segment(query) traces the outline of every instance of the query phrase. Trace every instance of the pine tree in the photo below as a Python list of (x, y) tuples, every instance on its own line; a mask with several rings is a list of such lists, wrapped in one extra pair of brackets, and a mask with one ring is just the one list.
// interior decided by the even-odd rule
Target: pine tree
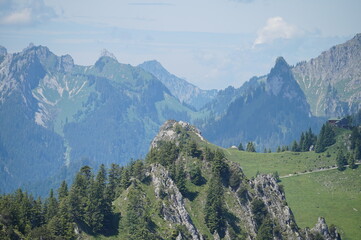
[(276, 153), (280, 153), (281, 152), (281, 148), (282, 147), (278, 146), (276, 151), (278, 152)]
[(190, 171), (189, 173), (190, 175), (190, 179), (193, 184), (197, 185), (201, 185), (203, 183), (203, 179), (200, 167), (197, 165), (198, 166), (193, 166)]
[(342, 150), (340, 148), (339, 150), (336, 158), (336, 162), (338, 170), (342, 171), (343, 169), (344, 171), (344, 165), (348, 164), (347, 163), (347, 162)]
[(360, 140), (357, 140), (356, 143), (354, 151), (354, 156), (355, 160), (361, 160), (361, 149)]
[(347, 163), (348, 161), (349, 168), (353, 169), (357, 166), (355, 164), (355, 159), (354, 154), (348, 154)]
[(241, 141), (238, 147), (239, 152), (240, 151), (244, 151), (244, 149), (242, 144)]
[(305, 143), (305, 135), (303, 131), (301, 134), (299, 145), (300, 152), (301, 151), (303, 151)]
[(105, 194), (107, 177), (105, 167), (102, 163), (99, 170), (95, 180), (90, 187), (89, 195), (88, 199), (87, 204), (85, 219), (87, 223), (94, 233), (99, 233), (104, 230), (106, 223), (107, 218), (111, 217), (111, 200), (107, 198), (107, 195)]
[(74, 182), (69, 193), (69, 208), (71, 215), (72, 219), (76, 221), (85, 221), (85, 215), (87, 204), (89, 189), (91, 185), (91, 183), (93, 179), (92, 175), (91, 168), (87, 166), (85, 166), (81, 168), (81, 169), (77, 174)]
[(51, 189), (50, 192), (49, 197), (46, 201), (45, 203), (47, 211), (45, 215), (45, 218), (47, 222), (51, 220), (57, 213), (58, 208), (58, 204), (57, 200), (54, 196), (53, 189)]
[(324, 124), (321, 129), (319, 136), (318, 135), (317, 142), (315, 148), (315, 152), (320, 153), (320, 152), (324, 152), (327, 149), (325, 148), (332, 145), (336, 142), (335, 137), (335, 133), (331, 125), (329, 124)]
[(240, 176), (241, 172), (240, 172), (239, 168), (234, 168), (230, 170), (229, 186), (234, 190), (236, 190), (240, 184), (241, 181)]
[(192, 141), (189, 142), (188, 147), (188, 155), (195, 158), (200, 158), (201, 154), (202, 156), (202, 151), (200, 151), (197, 147), (197, 146), (196, 142), (192, 140)]
[(182, 194), (184, 196), (188, 195), (187, 194), (186, 181), (186, 174), (184, 170), (184, 165), (181, 163), (180, 163), (177, 168), (175, 181), (177, 186), (179, 190)]
[(220, 176), (215, 173), (214, 174), (210, 181), (207, 193), (206, 201), (204, 210), (205, 222), (211, 233), (218, 232), (219, 235), (224, 229), (225, 222), (224, 215), (224, 208), (223, 210), (224, 201), (223, 190)]
[(120, 184), (123, 189), (127, 189), (130, 185), (131, 184), (130, 181), (130, 176), (129, 169), (127, 168), (125, 168), (122, 173), (121, 178), (121, 184)]
[(291, 151), (295, 152), (299, 152), (299, 147), (297, 143), (297, 141), (293, 141), (291, 149)]
[(316, 153), (320, 153), (325, 151), (325, 147), (326, 147), (324, 142), (325, 134), (325, 124), (322, 125), (324, 126), (322, 126), (319, 134), (317, 138), (316, 146), (315, 147), (315, 151)]
[(256, 152), (254, 143), (252, 142), (248, 142), (247, 144), (246, 151), (249, 152)]
[(207, 161), (212, 162), (214, 158), (214, 154), (215, 156), (214, 152), (209, 148), (207, 146), (203, 154), (203, 159)]
[(68, 186), (66, 182), (67, 181), (63, 181), (59, 189), (58, 190), (58, 198), (60, 202), (63, 198), (64, 198), (68, 196)]
[(119, 165), (113, 163), (112, 165), (111, 163), (111, 167), (109, 171), (108, 178), (108, 184), (106, 189), (106, 193), (107, 197), (114, 201), (117, 196), (117, 186), (120, 184), (122, 169)]
[(147, 199), (142, 190), (137, 184), (138, 183), (134, 182), (133, 183), (129, 190), (127, 197), (128, 201), (127, 201), (125, 221), (125, 226), (126, 224), (128, 234), (127, 239), (132, 240), (155, 239), (155, 237), (150, 230), (150, 223), (149, 210), (148, 208), (149, 204)]
[(268, 212), (266, 206), (263, 201), (257, 198), (255, 198), (251, 203), (251, 208), (253, 215), (254, 220), (256, 224), (257, 229), (261, 226), (263, 221), (268, 214)]
[(351, 149), (355, 149), (356, 148), (356, 144), (358, 140), (359, 142), (361, 138), (361, 136), (357, 127), (354, 127), (352, 130), (351, 136), (350, 139), (351, 143), (350, 147)]

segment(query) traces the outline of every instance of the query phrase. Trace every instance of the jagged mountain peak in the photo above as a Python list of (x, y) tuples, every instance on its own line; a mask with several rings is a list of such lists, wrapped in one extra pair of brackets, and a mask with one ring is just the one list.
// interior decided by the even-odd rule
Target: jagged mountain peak
[(107, 50), (108, 49), (103, 49), (101, 52), (100, 58), (104, 57), (108, 57), (113, 59), (117, 61), (117, 59), (114, 54)]
[(286, 61), (283, 57), (278, 57), (275, 62), (275, 64), (273, 68), (271, 70), (269, 75), (273, 75), (283, 73), (287, 73), (287, 74), (291, 73), (290, 68), (290, 67)]
[(283, 94), (284, 96), (288, 96), (288, 98), (295, 97), (297, 94), (302, 92), (300, 88), (295, 80), (292, 72), (290, 67), (283, 57), (278, 57), (276, 60), (275, 65), (271, 70), (267, 78), (266, 84), (266, 88), (268, 92), (272, 93), (274, 95), (278, 96), (279, 94)]
[(280, 66), (285, 67), (287, 67), (288, 69), (289, 66), (285, 59), (281, 56), (277, 57), (277, 58), (275, 62), (275, 68), (278, 67), (282, 67)]

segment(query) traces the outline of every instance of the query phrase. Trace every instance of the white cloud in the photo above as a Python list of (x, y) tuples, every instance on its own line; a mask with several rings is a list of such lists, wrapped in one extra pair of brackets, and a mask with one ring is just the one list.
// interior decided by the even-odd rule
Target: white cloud
[(274, 17), (268, 19), (266, 24), (263, 28), (258, 31), (258, 35), (253, 45), (254, 46), (261, 44), (268, 43), (272, 42), (277, 39), (290, 39), (297, 36), (302, 35), (302, 31), (295, 26), (288, 23), (284, 21), (282, 17)]
[(43, 0), (25, 0), (21, 1), (1, 0), (0, 3), (0, 25), (7, 25), (11, 26), (15, 25), (20, 26), (32, 25), (42, 23), (56, 17), (55, 11), (51, 8), (46, 5)]
[(31, 9), (27, 8), (21, 10), (20, 11), (11, 13), (3, 18), (1, 22), (2, 24), (9, 25), (16, 25), (27, 24), (32, 21), (32, 16)]

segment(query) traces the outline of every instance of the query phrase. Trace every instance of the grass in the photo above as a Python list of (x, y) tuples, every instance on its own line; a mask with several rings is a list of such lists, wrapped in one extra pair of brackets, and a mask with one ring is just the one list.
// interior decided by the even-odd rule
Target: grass
[(310, 171), (335, 165), (336, 154), (334, 150), (329, 150), (330, 155), (328, 158), (326, 153), (319, 154), (312, 152), (295, 153), (295, 152), (267, 153), (253, 153), (241, 151), (234, 149), (226, 149), (225, 152), (228, 158), (231, 160), (239, 163), (247, 177), (251, 177), (256, 176), (257, 172), (264, 173), (273, 173), (277, 171), (280, 176), (285, 176), (289, 174), (299, 173), (303, 172)]
[(341, 239), (358, 239), (361, 235), (361, 168), (359, 167), (353, 170), (347, 169), (341, 172), (337, 170), (333, 170), (325, 172), (319, 172), (306, 175), (296, 176), (283, 179), (281, 183), (284, 185), (287, 201), (293, 212), (297, 222), (300, 227), (313, 227), (319, 216), (325, 217), (328, 225), (333, 224), (337, 226), (343, 238)]

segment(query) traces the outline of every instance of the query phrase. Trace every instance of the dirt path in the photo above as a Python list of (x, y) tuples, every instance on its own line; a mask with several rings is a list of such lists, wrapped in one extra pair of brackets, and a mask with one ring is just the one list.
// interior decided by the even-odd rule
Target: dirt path
[[(285, 178), (296, 176), (309, 174), (319, 172), (328, 171), (333, 170), (338, 168), (336, 167), (332, 167), (328, 168), (318, 169), (311, 171), (298, 173), (285, 175), (286, 176), (280, 176), (280, 179)], [(361, 163), (355, 163), (355, 165), (360, 165)], [(348, 167), (348, 165), (343, 166), (346, 167)]]

